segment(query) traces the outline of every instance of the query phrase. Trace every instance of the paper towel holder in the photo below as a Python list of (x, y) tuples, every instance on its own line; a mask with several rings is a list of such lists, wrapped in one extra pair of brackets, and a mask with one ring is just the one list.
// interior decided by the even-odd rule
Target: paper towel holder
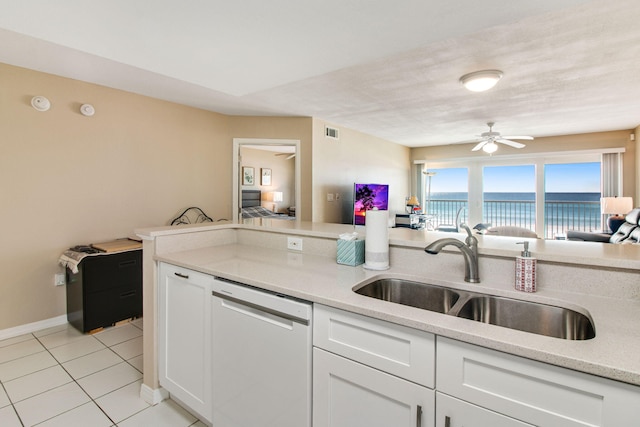
[(388, 210), (379, 210), (375, 208), (367, 212), (368, 219), (365, 224), (365, 259), (364, 268), (370, 270), (387, 270), (390, 268), (389, 263), (388, 214)]

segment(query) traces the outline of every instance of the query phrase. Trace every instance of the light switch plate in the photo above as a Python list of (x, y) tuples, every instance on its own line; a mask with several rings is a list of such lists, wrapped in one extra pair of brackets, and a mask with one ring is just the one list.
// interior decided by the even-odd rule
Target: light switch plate
[(66, 285), (66, 278), (64, 273), (56, 273), (54, 277), (54, 285), (57, 286), (62, 286)]

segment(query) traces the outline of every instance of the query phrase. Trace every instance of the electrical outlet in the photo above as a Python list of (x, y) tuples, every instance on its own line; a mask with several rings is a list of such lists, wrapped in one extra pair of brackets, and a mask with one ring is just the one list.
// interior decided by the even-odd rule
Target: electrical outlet
[(287, 237), (287, 249), (297, 251), (302, 251), (303, 247), (303, 242), (302, 238), (290, 237), (291, 236)]
[(62, 286), (66, 285), (66, 278), (64, 273), (56, 273), (54, 277), (54, 285), (57, 286)]
[(327, 201), (329, 202), (333, 202), (334, 200), (334, 194), (332, 193), (327, 193)]

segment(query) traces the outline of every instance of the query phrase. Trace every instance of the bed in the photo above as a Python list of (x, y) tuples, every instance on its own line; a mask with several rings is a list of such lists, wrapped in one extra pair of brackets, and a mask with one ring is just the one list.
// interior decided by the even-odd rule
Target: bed
[(285, 214), (279, 214), (269, 210), (261, 206), (261, 190), (242, 190), (242, 219), (257, 218), (282, 219), (287, 220), (292, 220), (296, 218)]

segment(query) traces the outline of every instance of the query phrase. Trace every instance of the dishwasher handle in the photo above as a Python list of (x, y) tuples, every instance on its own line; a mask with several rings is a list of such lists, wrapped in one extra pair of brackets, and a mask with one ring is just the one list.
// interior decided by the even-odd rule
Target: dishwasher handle
[(212, 295), (219, 298), (241, 305), (261, 311), (288, 320), (307, 326), (309, 325), (309, 321), (305, 319), (286, 313), (270, 308), (237, 298), (216, 291), (212, 291)]

